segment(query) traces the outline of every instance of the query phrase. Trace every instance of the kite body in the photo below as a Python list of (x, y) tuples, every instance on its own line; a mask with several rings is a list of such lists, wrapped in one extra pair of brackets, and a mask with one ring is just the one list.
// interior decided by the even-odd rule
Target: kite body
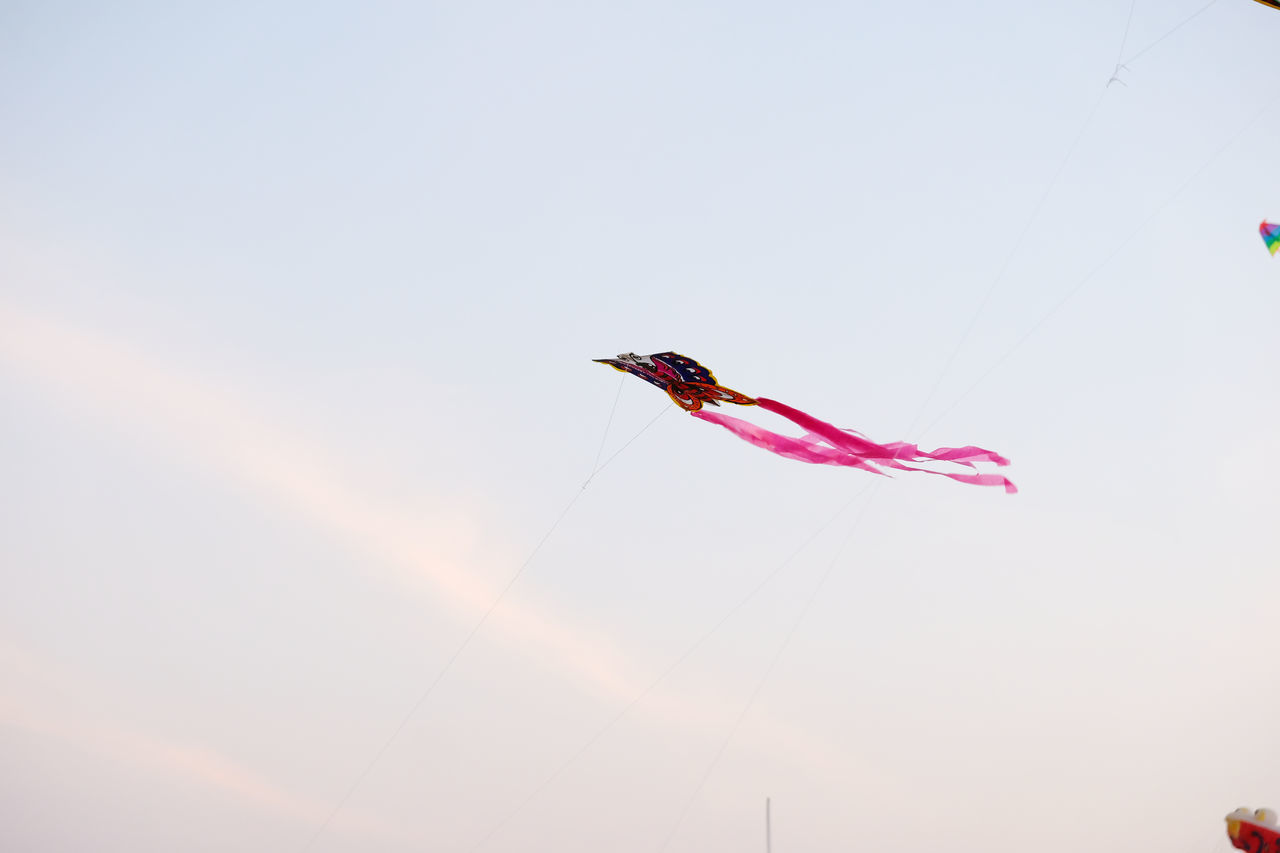
[(706, 402), (717, 406), (722, 402), (744, 405), (756, 405), (754, 399), (719, 385), (713, 374), (695, 360), (674, 352), (666, 352), (643, 356), (632, 353), (620, 354), (614, 359), (597, 359), (593, 360), (639, 377), (665, 390), (675, 404), (687, 411), (698, 412)]
[(1271, 255), (1275, 256), (1280, 249), (1280, 224), (1275, 224), (1269, 223), (1264, 220), (1261, 224), (1259, 231)]
[(1253, 853), (1280, 853), (1280, 830), (1277, 826), (1276, 812), (1270, 809), (1259, 809), (1252, 812), (1245, 808), (1240, 808), (1226, 816), (1228, 837), (1235, 848)]
[[(782, 457), (814, 464), (839, 465), (881, 474), (887, 469), (931, 473), (969, 484), (1003, 486), (1007, 493), (1016, 493), (1016, 486), (1002, 475), (976, 472), (975, 462), (991, 462), (999, 466), (1009, 465), (1008, 460), (994, 452), (973, 446), (922, 451), (917, 445), (904, 442), (878, 444), (851, 430), (842, 429), (789, 406), (766, 398), (752, 398), (720, 385), (710, 370), (688, 357), (672, 351), (644, 356), (628, 353), (615, 358), (595, 360), (636, 376), (666, 391), (673, 401), (696, 418), (719, 425), (746, 441)], [(705, 402), (717, 406), (722, 402), (757, 406), (789, 420), (806, 431), (801, 437), (784, 436), (735, 417), (702, 409)], [(935, 471), (906, 464), (926, 461), (956, 464), (972, 470), (968, 472)]]

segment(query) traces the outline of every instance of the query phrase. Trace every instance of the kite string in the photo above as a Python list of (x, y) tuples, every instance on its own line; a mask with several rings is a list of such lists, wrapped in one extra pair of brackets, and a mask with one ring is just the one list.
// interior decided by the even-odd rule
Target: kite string
[(483, 613), (399, 723), (382, 744), (316, 830), (302, 850), (307, 851), (312, 847), (426, 701), (479, 631), (513, 585), (582, 495), (586, 486), (579, 489), (568, 502), (523, 562)]
[(907, 430), (907, 436), (912, 433), (937, 393), (956, 358), (970, 337), (980, 317), (984, 312), (1004, 277), (1013, 259), (1021, 248), (1089, 127), (1097, 114), (1106, 95), (1105, 88), (1092, 106), (1043, 192), (1031, 211), (1014, 243), (970, 318), (959, 339), (949, 354)]
[(660, 411), (635, 434), (616, 451), (594, 469), (582, 485), (580, 491), (586, 489), (596, 475), (602, 471), (658, 420), (673, 408), (673, 404), (669, 403)]
[(668, 404), (601, 465), (593, 464), (593, 471), (579, 489), (565, 505), (552, 523), (466, 635), (422, 693), (343, 794), (302, 848), (303, 853), (311, 849), (376, 765), (441, 682), (545, 544), (583, 494), (593, 478), (655, 423), (672, 406)]
[[(1279, 98), (1267, 102), (1251, 120), (1234, 136), (1211, 156), (1169, 197), (1147, 217), (1100, 263), (1090, 271), (1061, 299), (1045, 314), (1008, 350), (989, 366), (987, 370), (945, 409), (924, 428), (925, 435), (949, 414), (1018, 349), (1095, 275), (1103, 268), (1166, 207), (1176, 199), (1203, 171), (1243, 135)], [(1214, 5), (1218, 0), (1210, 0), (1210, 2), (1155, 41), (1121, 64), (1122, 65), (1132, 62)], [(959, 350), (959, 344), (936, 381), (925, 406), (921, 407), (920, 415), (940, 385), (942, 377)], [(1101, 97), (1093, 109), (1068, 153), (1068, 159), (1101, 102)], [(961, 340), (963, 344), (986, 301), (985, 297)], [(1127, 22), (1125, 39), (1122, 39), (1122, 47), (1127, 38), (1128, 26)], [(1019, 239), (1019, 244), (1027, 232), (1028, 228)], [(920, 419), (918, 414), (912, 425)], [(1054, 183), (1059, 175), (1055, 174)]]
[(1120, 82), (1124, 85), (1119, 76), (1120, 69), (1124, 68), (1123, 57), (1136, 5), (1136, 0), (1132, 0), (1125, 27), (1112, 76), (1108, 83), (1108, 87), (1111, 82)]
[[(912, 432), (936, 394), (957, 356), (968, 340), (980, 317), (990, 302), (1010, 265), (1037, 220), (1089, 127), (1097, 114), (1106, 95), (1105, 88), (1088, 112), (1041, 195), (1033, 207), (1021, 230), (949, 355), (916, 413), (907, 434)], [(685, 804), (663, 843), (661, 849), (665, 850), (683, 822), (696, 799), (716, 768), (729, 744), (794, 636), (810, 607), (848, 545), (862, 517), (860, 512), (843, 544), (822, 576), (804, 607), (784, 638), (762, 676)]]
[(590, 749), (596, 742), (619, 722), (693, 654), (737, 613), (751, 601), (820, 535), (839, 519), (851, 506), (871, 488), (873, 484), (865, 487), (850, 498), (735, 604), (712, 626), (683, 651), (650, 683), (541, 782), (513, 809), (497, 822), (470, 850), (478, 850), (504, 826), (508, 823)]
[[(479, 840), (472, 850), (478, 850), (613, 727), (762, 589), (806, 547), (840, 517), (866, 489), (852, 498), (812, 534), (788, 557), (689, 647), (650, 684), (590, 738)], [(1101, 105), (1105, 92), (1093, 105), (1011, 249), (915, 417), (917, 422), (937, 391), (948, 369), (967, 339), (1045, 204)], [(860, 519), (860, 514), (841, 547), (791, 627), (686, 804), (663, 844), (664, 850), (680, 826), (769, 677), (852, 537)], [(637, 437), (639, 433), (588, 476), (582, 488)], [(666, 407), (642, 429), (641, 433), (666, 412)]]
[[(1106, 95), (1105, 88), (1090, 109), (1042, 194), (1032, 209), (1019, 234), (977, 307), (971, 316), (959, 340), (951, 352), (912, 421), (908, 434), (912, 432), (940, 387), (953, 362), (968, 339), (1003, 278), (1013, 258), (1017, 254), (1098, 112)], [(661, 849), (666, 849), (722, 757), (729, 743), (745, 718), (823, 586), (851, 541), (866, 510), (866, 506), (855, 520), (844, 542), (815, 587), (809, 599), (792, 625), (766, 669), (679, 815), (664, 841)], [(1127, 21), (1121, 51), (1127, 38), (1129, 25)], [(1131, 4), (1130, 19), (1133, 11)]]
[[(1105, 94), (1105, 90), (1092, 107), (1061, 162), (990, 286), (971, 317), (960, 339), (946, 360), (938, 376), (907, 431), (911, 433), (940, 387), (942, 382), (986, 307), (1007, 270), (1012, 259), (1020, 249), (1054, 188), (1101, 105)], [(1130, 7), (1112, 80), (1118, 80), (1117, 75), (1120, 69), (1133, 62), (1213, 6), (1219, 1), (1212, 0), (1157, 39), (1126, 60), (1123, 57), (1137, 0), (1131, 0)]]
[[(1067, 150), (1035, 205), (996, 274), (970, 318), (960, 338), (944, 363), (933, 384), (919, 408), (907, 433), (911, 433), (937, 392), (957, 356), (968, 340), (980, 317), (989, 303), (1017, 253), (1026, 239), (1101, 106), (1106, 94), (1105, 88), (1086, 115)], [(865, 511), (866, 506), (855, 520), (844, 542), (819, 580), (808, 600), (786, 634), (757, 684), (685, 804), (660, 849), (665, 850), (683, 822), (763, 688), (801, 624), (811, 606), (851, 541)]]
[(924, 429), (925, 435), (949, 414), (1020, 348), (1096, 275), (1104, 268), (1137, 236), (1192, 184), (1211, 165), (1243, 136), (1271, 107), (1280, 102), (1280, 95), (1269, 101), (1235, 134), (1216, 150), (1179, 185), (1177, 189), (1141, 221), (1108, 255), (1081, 278), (1008, 349), (999, 357), (962, 393)]
[(1219, 0), (1212, 0), (1167, 32), (1127, 59), (1118, 62), (1117, 69), (1124, 67), (1132, 63), (1175, 33), (1192, 20), (1198, 17), (1216, 4)]
[(1120, 65), (1124, 54), (1124, 50), (1126, 46), (1136, 4), (1136, 0), (1131, 0), (1131, 4), (1121, 42), (1120, 48), (1117, 54), (1117, 69)]
[(626, 378), (625, 372), (619, 378), (618, 388), (613, 401), (606, 424), (604, 432), (600, 441), (596, 455), (592, 465), (592, 469), (586, 481), (584, 481), (584, 487), (597, 472), (599, 461), (602, 455), (620, 398)]
[[(853, 539), (875, 495), (874, 491), (854, 520), (844, 540), (838, 548), (791, 625), (717, 750), (658, 850), (665, 852), (694, 803), (722, 758), (729, 744), (762, 691), (772, 672), (776, 667), (812, 606)], [(878, 481), (867, 488), (877, 491), (883, 483)]]

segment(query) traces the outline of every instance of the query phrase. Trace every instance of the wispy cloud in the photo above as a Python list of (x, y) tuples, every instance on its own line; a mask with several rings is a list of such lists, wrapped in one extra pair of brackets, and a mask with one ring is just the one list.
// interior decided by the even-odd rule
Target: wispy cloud
[[(137, 430), (160, 435), (192, 462), (250, 489), (256, 497), (323, 529), (362, 557), (375, 576), (426, 595), (454, 610), (462, 622), (472, 622), (490, 606), (499, 589), (450, 557), (451, 544), (440, 541), (457, 519), (443, 518), (434, 526), (375, 497), (352, 482), (321, 448), (311, 446), (302, 434), (282, 428), (226, 390), (124, 343), (41, 316), (0, 305), (0, 361), (11, 372), (76, 401), (90, 401), (95, 410)], [(646, 688), (638, 673), (646, 670), (621, 654), (608, 636), (575, 625), (574, 620), (511, 594), (488, 622), (486, 632), (521, 650), (537, 649), (541, 658), (584, 689), (606, 700), (630, 702)], [(655, 693), (644, 701), (645, 711), (670, 723), (696, 728), (720, 726), (737, 711), (733, 702)], [(770, 722), (768, 740), (790, 758), (822, 763), (831, 751), (809, 734)], [(756, 720), (768, 719), (762, 708)]]
[[(144, 767), (169, 780), (206, 785), (265, 812), (313, 827), (327, 816), (327, 805), (292, 793), (251, 768), (210, 747), (137, 730), (126, 723), (109, 719), (99, 710), (108, 705), (106, 694), (90, 688), (90, 680), (10, 643), (0, 643), (0, 725), (60, 741), (125, 767)], [(348, 809), (339, 817), (335, 828), (368, 837), (405, 840), (407, 834), (358, 809)]]
[[(319, 527), (365, 559), (363, 563), (381, 578), (426, 594), (454, 610), (462, 622), (473, 620), (491, 604), (499, 589), (453, 561), (449, 553), (458, 549), (449, 531), (461, 525), (455, 512), (431, 523), (419, 513), (408, 514), (365, 493), (301, 433), (280, 428), (229, 393), (114, 341), (31, 314), (0, 308), (0, 355), (15, 373), (38, 381), (43, 388), (91, 402), (97, 410), (118, 421), (158, 435), (198, 465), (248, 488), (256, 497)], [(609, 697), (629, 697), (637, 690), (606, 638), (567, 627), (564, 620), (523, 603), (511, 596), (490, 621), (492, 630), (523, 649), (533, 644), (585, 686)]]

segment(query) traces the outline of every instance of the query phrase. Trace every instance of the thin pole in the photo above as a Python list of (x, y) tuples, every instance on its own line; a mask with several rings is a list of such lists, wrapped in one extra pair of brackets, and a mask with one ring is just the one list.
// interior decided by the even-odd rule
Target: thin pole
[(766, 853), (771, 853), (771, 815), (770, 800), (767, 796), (766, 801)]

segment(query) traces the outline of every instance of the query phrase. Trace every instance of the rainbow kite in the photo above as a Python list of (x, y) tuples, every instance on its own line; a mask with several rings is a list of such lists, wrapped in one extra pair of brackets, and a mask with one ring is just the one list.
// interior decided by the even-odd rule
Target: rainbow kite
[(1271, 255), (1275, 256), (1280, 249), (1280, 224), (1272, 224), (1265, 221), (1261, 222), (1260, 233)]

